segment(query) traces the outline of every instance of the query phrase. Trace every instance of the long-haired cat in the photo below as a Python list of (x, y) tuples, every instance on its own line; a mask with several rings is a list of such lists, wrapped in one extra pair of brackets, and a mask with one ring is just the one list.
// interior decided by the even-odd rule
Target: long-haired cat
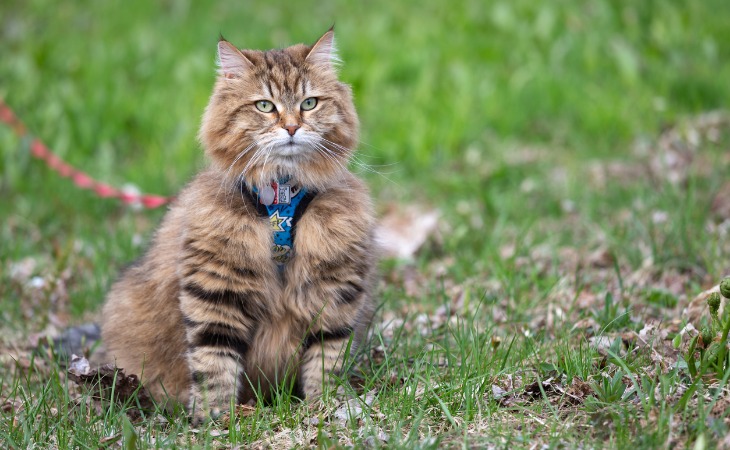
[(113, 285), (103, 309), (102, 335), (110, 354), (127, 373), (136, 373), (157, 400), (172, 398), (187, 405), (196, 423), (228, 409), (232, 401), (246, 403), (260, 393), (265, 397), (274, 385), (290, 381), (305, 398), (318, 398), (329, 383), (330, 375), (342, 370), (344, 358), (361, 344), (373, 312), (372, 292), (375, 261), (373, 237), (374, 218), (367, 187), (346, 168), (357, 143), (359, 125), (349, 86), (337, 80), (334, 30), (329, 30), (312, 46), (299, 44), (279, 51), (240, 50), (222, 38), (218, 45), (219, 73), (199, 134), (211, 165), (186, 186), (167, 213), (146, 254)]

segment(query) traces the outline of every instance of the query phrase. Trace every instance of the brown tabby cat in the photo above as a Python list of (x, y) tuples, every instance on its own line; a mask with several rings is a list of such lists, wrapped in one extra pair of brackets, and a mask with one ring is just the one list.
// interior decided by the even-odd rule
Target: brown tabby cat
[[(232, 400), (241, 403), (254, 401), (257, 391), (269, 396), (271, 387), (291, 379), (306, 398), (318, 398), (331, 375), (342, 369), (345, 353), (351, 353), (361, 343), (374, 310), (371, 295), (374, 271), (373, 213), (367, 187), (345, 168), (358, 140), (359, 125), (349, 87), (337, 79), (333, 29), (328, 31), (312, 47), (300, 44), (279, 51), (240, 50), (223, 39), (218, 43), (219, 74), (199, 135), (212, 164), (184, 189), (167, 213), (146, 255), (114, 284), (103, 310), (102, 337), (119, 367), (141, 376), (144, 383), (158, 401), (170, 397), (188, 405), (195, 423), (228, 409)], [(268, 209), (302, 197), (293, 217)], [(291, 246), (277, 241), (283, 226), (291, 226)]]

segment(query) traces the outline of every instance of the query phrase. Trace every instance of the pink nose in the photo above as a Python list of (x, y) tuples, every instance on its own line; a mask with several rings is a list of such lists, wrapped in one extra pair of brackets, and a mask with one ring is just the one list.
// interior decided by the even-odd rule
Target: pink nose
[(300, 127), (301, 126), (294, 124), (296, 125), (287, 125), (283, 127), (288, 131), (288, 132), (290, 136), (293, 136)]

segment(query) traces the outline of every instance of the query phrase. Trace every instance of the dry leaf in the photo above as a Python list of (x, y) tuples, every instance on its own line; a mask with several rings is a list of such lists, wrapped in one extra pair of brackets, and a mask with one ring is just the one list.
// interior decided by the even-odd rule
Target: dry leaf
[(68, 372), (74, 377), (84, 377), (88, 376), (91, 372), (91, 367), (88, 360), (86, 358), (78, 356), (74, 354), (68, 367)]
[(594, 347), (597, 351), (597, 352), (603, 356), (608, 356), (608, 351), (613, 343), (615, 338), (605, 335), (600, 335), (589, 338), (590, 345)]
[(494, 397), (497, 401), (504, 397), (509, 393), (500, 387), (500, 386), (494, 384), (491, 386), (493, 398)]
[(371, 406), (375, 399), (376, 390), (373, 390), (360, 397), (350, 399), (344, 402), (340, 407), (336, 409), (332, 415), (336, 421), (343, 425), (347, 422), (352, 420), (361, 418), (365, 413), (365, 408)]
[[(149, 394), (141, 384), (136, 374), (126, 375), (123, 370), (110, 364), (103, 365), (93, 369), (87, 359), (73, 354), (68, 369), (68, 376), (80, 386), (88, 388), (94, 400), (111, 400), (114, 394), (113, 400), (123, 403), (136, 397), (136, 402), (131, 404), (137, 404), (144, 409), (152, 409), (154, 404)], [(132, 408), (127, 412), (135, 416), (139, 415), (140, 411)]]
[(600, 330), (600, 326), (593, 317), (582, 319), (576, 322), (571, 329), (571, 332), (576, 330), (583, 329), (589, 332), (594, 333)]
[(225, 435), (226, 435), (230, 432), (227, 429), (223, 430), (214, 429), (209, 431), (209, 436), (214, 437), (219, 437)]
[[(234, 412), (236, 417), (246, 417), (254, 415), (256, 411), (256, 407), (249, 405), (236, 405)], [(228, 427), (230, 422), (230, 412), (224, 412), (217, 421), (224, 427)]]
[(118, 433), (113, 435), (102, 438), (99, 442), (101, 444), (109, 444), (117, 441), (122, 438), (121, 437), (121, 433)]
[(556, 386), (559, 386), (559, 383), (554, 380), (555, 379), (551, 377), (542, 382), (536, 381), (524, 387), (524, 394), (530, 397), (535, 398), (541, 397), (543, 394), (543, 392), (547, 395), (556, 391), (557, 391)]
[(574, 398), (580, 399), (581, 401), (590, 396), (594, 394), (593, 388), (587, 383), (577, 378), (573, 378), (572, 382), (567, 391), (570, 396)]

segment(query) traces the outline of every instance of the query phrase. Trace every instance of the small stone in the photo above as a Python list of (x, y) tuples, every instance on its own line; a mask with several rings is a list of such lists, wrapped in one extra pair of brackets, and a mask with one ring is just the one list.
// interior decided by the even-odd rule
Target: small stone
[(320, 423), (320, 421), (318, 417), (311, 417), (304, 420), (304, 423), (307, 424), (314, 426), (318, 426)]

